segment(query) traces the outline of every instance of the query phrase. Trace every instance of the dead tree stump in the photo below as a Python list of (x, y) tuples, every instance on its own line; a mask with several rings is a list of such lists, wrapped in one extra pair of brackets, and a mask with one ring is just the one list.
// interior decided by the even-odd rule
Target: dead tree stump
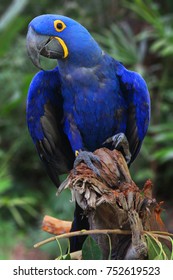
[[(87, 216), (89, 221), (90, 229), (114, 229), (131, 230), (132, 234), (130, 235), (120, 235), (112, 234), (110, 235), (112, 248), (111, 257), (113, 259), (147, 259), (147, 245), (143, 234), (143, 230), (153, 230), (166, 231), (165, 227), (160, 217), (161, 210), (161, 205), (152, 196), (152, 183), (148, 180), (145, 184), (142, 190), (134, 183), (131, 177), (125, 160), (121, 153), (116, 150), (111, 151), (106, 148), (102, 148), (95, 151), (94, 154), (100, 158), (101, 166), (97, 166), (100, 172), (100, 176), (97, 175), (83, 163), (81, 163), (77, 166), (75, 172), (73, 169), (59, 189), (70, 188), (73, 198), (83, 210), (83, 215)], [(109, 251), (108, 236), (101, 234), (93, 235), (93, 237), (102, 249), (104, 259), (108, 259)]]

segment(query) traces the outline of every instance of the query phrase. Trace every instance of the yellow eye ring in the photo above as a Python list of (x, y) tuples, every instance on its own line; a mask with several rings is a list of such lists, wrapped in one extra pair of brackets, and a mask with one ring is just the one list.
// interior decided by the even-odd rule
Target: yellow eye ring
[(56, 31), (60, 32), (64, 30), (66, 27), (66, 26), (63, 21), (59, 20), (55, 20), (54, 22), (54, 26), (56, 30)]

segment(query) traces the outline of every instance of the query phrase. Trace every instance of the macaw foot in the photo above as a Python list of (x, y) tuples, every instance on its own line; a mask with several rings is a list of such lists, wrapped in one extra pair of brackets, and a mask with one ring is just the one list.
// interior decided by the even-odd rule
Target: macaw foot
[(84, 162), (87, 166), (89, 168), (97, 175), (100, 176), (100, 172), (96, 166), (95, 167), (94, 163), (101, 166), (101, 163), (99, 157), (95, 155), (91, 152), (85, 151), (80, 151), (76, 158), (74, 162), (74, 166), (73, 164), (74, 169), (76, 169), (76, 166), (80, 164), (82, 162)]
[(126, 159), (127, 164), (129, 163), (131, 159), (131, 155), (129, 147), (129, 144), (127, 139), (124, 133), (119, 133), (107, 139), (103, 144), (108, 144), (113, 143), (111, 144), (115, 147), (114, 148), (118, 150), (123, 149), (125, 159)]

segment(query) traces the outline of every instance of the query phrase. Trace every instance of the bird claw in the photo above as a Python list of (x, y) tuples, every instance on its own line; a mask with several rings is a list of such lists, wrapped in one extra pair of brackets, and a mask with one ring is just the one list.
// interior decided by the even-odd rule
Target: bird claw
[(101, 168), (101, 163), (99, 157), (95, 155), (91, 152), (85, 151), (80, 151), (74, 162), (74, 165), (73, 166), (75, 170), (77, 166), (78, 165), (82, 162), (84, 162), (87, 166), (89, 168), (97, 175), (100, 176), (100, 172), (98, 168), (92, 163), (94, 163), (100, 166)]
[(131, 159), (131, 155), (129, 147), (129, 144), (127, 139), (124, 133), (119, 133), (113, 136), (108, 138), (103, 144), (104, 146), (104, 144), (108, 144), (112, 143), (112, 145), (113, 145), (115, 149), (120, 150), (118, 149), (122, 148), (124, 152), (124, 156), (126, 160), (127, 164), (129, 163)]

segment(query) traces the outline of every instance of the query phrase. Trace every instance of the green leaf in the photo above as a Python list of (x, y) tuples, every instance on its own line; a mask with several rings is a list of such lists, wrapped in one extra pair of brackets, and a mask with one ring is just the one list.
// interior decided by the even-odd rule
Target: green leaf
[(16, 18), (7, 26), (7, 28), (0, 33), (0, 39), (1, 43), (0, 52), (0, 56), (2, 56), (7, 53), (7, 52), (10, 48), (16, 38), (18, 33), (27, 26), (29, 20), (21, 16), (20, 16)]
[(172, 131), (168, 131), (166, 132), (157, 134), (154, 138), (155, 142), (159, 143), (163, 143), (164, 145), (165, 141), (173, 141), (173, 132)]
[(102, 252), (99, 246), (94, 239), (90, 236), (88, 236), (85, 241), (82, 248), (82, 258), (85, 260), (101, 260), (102, 258)]
[(64, 260), (63, 257), (64, 256), (60, 256), (55, 259), (56, 260)]
[(158, 51), (159, 50), (163, 47), (164, 47), (166, 43), (165, 39), (160, 39), (162, 40), (158, 40), (153, 43), (151, 47), (151, 51), (154, 52)]
[(18, 225), (22, 227), (25, 225), (25, 221), (23, 219), (20, 213), (16, 207), (15, 206), (11, 206), (10, 208), (9, 206), (9, 209), (15, 220)]
[(161, 52), (160, 52), (162, 56), (168, 56), (173, 55), (173, 46), (171, 45), (166, 46)]
[(167, 247), (167, 251), (168, 249), (169, 251), (167, 255), (169, 260), (173, 260), (173, 240), (170, 236), (169, 239), (171, 243), (171, 247), (172, 245), (171, 252), (170, 249), (165, 245)]
[(1, 195), (8, 190), (12, 188), (11, 177), (9, 176), (1, 177), (0, 175), (0, 193)]
[(63, 257), (63, 260), (71, 260), (71, 257), (69, 253)]
[(156, 160), (160, 161), (160, 163), (163, 163), (173, 159), (173, 151), (172, 147), (167, 147), (163, 148), (155, 152), (152, 157), (155, 161)]
[(30, 214), (31, 216), (36, 218), (36, 216), (37, 218), (39, 213), (30, 205), (26, 204), (24, 205), (20, 205), (20, 208), (24, 209), (27, 213), (28, 211), (29, 216)]
[(167, 256), (163, 249), (162, 243), (155, 238), (150, 235), (147, 234), (146, 237), (147, 244), (148, 250), (148, 259), (151, 260), (163, 260), (167, 259)]
[[(171, 260), (171, 252), (169, 248), (168, 248), (166, 244), (162, 243), (163, 250), (165, 253), (168, 260)], [(172, 240), (171, 237), (170, 240)], [(173, 252), (172, 253), (173, 255)]]
[(173, 260), (173, 240), (171, 238), (172, 246), (172, 250), (170, 260)]
[(109, 253), (108, 260), (111, 260), (112, 247), (110, 235), (108, 234), (107, 234), (109, 245)]

